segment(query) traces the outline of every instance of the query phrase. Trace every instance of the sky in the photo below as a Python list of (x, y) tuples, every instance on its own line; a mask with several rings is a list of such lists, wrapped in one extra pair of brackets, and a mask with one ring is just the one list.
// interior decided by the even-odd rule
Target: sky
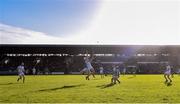
[(91, 18), (94, 11), (97, 7), (99, 3), (95, 0), (0, 0), (0, 8), (1, 12), (0, 17), (0, 22), (10, 25), (23, 28), (28, 29), (35, 31), (38, 31), (50, 34), (50, 35), (59, 36), (63, 36), (63, 34), (73, 34), (73, 32), (75, 32), (80, 28), (84, 27)]
[(103, 44), (130, 45), (180, 45), (180, 0), (0, 0), (0, 44)]

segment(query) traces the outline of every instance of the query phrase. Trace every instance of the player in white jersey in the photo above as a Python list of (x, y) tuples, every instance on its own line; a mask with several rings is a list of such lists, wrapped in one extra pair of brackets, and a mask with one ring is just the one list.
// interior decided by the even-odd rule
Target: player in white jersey
[(103, 66), (101, 66), (99, 67), (101, 78), (105, 77), (104, 76), (104, 70)]
[(82, 74), (87, 74), (86, 79), (87, 80), (89, 80), (89, 76), (91, 75), (91, 67), (92, 69), (91, 63), (90, 65), (87, 61), (87, 57), (84, 57), (85, 65), (85, 67), (79, 72)]
[(123, 71), (123, 75), (127, 74), (126, 73), (126, 68), (124, 66)]
[(89, 71), (87, 67), (84, 67), (80, 72), (82, 74), (86, 74), (84, 73), (89, 74), (91, 73), (90, 70)]
[(22, 64), (17, 67), (19, 79), (18, 77), (17, 81), (20, 81), (18, 80), (22, 79), (24, 84), (25, 80), (25, 76), (24, 71), (25, 73), (24, 64), (25, 63), (20, 63)]
[(167, 65), (164, 73), (165, 83), (169, 82), (167, 81), (172, 82), (171, 77), (170, 79), (171, 71), (171, 66), (169, 65)]
[(112, 84), (116, 84), (116, 82), (117, 80), (119, 84), (120, 83), (119, 79), (118, 79), (120, 75), (120, 72), (117, 66), (115, 65), (113, 65), (113, 71), (111, 81)]
[(180, 75), (180, 67), (177, 71), (177, 74)]
[(85, 74), (87, 72), (87, 68), (85, 66), (80, 72), (81, 74)]
[(32, 70), (33, 75), (37, 74), (36, 73), (36, 70), (34, 66)]
[(88, 57), (88, 56), (84, 58), (87, 70), (91, 73), (88, 73), (87, 77), (85, 78), (89, 80), (89, 76), (92, 74), (95, 79), (95, 74), (94, 76), (95, 72), (95, 71), (92, 65), (91, 64), (91, 63), (93, 59), (92, 57)]

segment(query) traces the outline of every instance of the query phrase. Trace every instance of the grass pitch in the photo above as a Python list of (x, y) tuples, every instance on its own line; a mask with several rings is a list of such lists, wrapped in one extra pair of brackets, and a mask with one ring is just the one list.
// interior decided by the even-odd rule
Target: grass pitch
[(110, 75), (102, 79), (97, 74), (95, 79), (91, 77), (91, 80), (85, 80), (85, 77), (82, 75), (42, 75), (38, 76), (26, 76), (26, 81), (24, 84), (20, 81), (21, 82), (16, 82), (18, 76), (0, 76), (0, 102), (7, 103), (34, 103), (38, 102), (43, 103), (96, 103), (151, 103), (180, 103), (180, 76), (175, 75), (172, 85), (164, 84), (164, 80), (163, 75), (137, 75), (135, 78), (133, 75), (129, 75), (121, 76), (121, 83), (114, 85), (109, 85), (111, 77)]

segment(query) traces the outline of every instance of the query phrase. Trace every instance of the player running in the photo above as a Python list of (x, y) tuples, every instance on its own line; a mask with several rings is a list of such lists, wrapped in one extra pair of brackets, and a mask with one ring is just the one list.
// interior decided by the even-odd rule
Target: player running
[(87, 80), (89, 80), (89, 76), (92, 74), (95, 79), (95, 74), (94, 76), (95, 72), (95, 71), (92, 65), (91, 64), (91, 63), (93, 59), (93, 57), (87, 57), (89, 56), (85, 57), (84, 56), (85, 63), (88, 73), (88, 75), (86, 77)]
[(180, 67), (177, 72), (177, 73), (180, 77)]
[(24, 84), (25, 80), (25, 76), (24, 71), (25, 73), (24, 64), (22, 61), (21, 65), (20, 65), (17, 67), (19, 79), (18, 77), (17, 82), (21, 79), (22, 79)]
[(90, 69), (89, 71), (88, 68), (85, 67), (79, 72), (84, 75), (86, 73), (90, 73)]
[(123, 70), (123, 75), (127, 74), (126, 73), (126, 67), (124, 67)]
[(33, 76), (34, 75), (36, 74), (36, 70), (35, 67), (33, 67), (32, 72)]
[[(80, 72), (82, 74), (83, 74), (87, 73), (86, 80), (89, 80), (89, 76), (92, 74), (95, 79), (95, 74), (94, 76), (95, 72), (95, 71), (92, 65), (91, 64), (91, 63), (94, 58), (93, 56), (89, 57), (91, 56), (86, 56), (85, 58), (84, 56), (85, 66)], [(88, 54), (88, 53), (89, 52), (85, 53)]]
[(173, 66), (171, 66), (171, 77), (174, 78), (175, 71)]
[(171, 67), (172, 66), (168, 65), (167, 64), (166, 69), (164, 73), (165, 83), (171, 82), (169, 83), (173, 82), (172, 81), (170, 77), (171, 73)]
[(116, 84), (116, 82), (117, 80), (119, 84), (120, 83), (119, 79), (118, 79), (120, 75), (120, 72), (118, 68), (117, 67), (119, 66), (113, 65), (113, 71), (111, 81), (112, 84)]
[(104, 78), (104, 70), (103, 66), (101, 66), (99, 67), (101, 78)]
[[(86, 66), (86, 63), (85, 66), (80, 72), (80, 74), (84, 74), (82, 75), (87, 74), (86, 79), (87, 80), (89, 80), (88, 74), (89, 76), (91, 72)], [(84, 61), (86, 58), (87, 57), (84, 57)]]

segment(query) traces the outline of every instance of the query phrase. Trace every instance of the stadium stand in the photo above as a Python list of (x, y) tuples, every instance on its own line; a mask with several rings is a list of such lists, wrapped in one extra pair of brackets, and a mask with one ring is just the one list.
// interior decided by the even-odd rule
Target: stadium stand
[(83, 58), (86, 54), (86, 50), (90, 54), (94, 54), (95, 58), (92, 64), (98, 73), (99, 63), (103, 64), (104, 69), (107, 73), (111, 72), (113, 64), (118, 64), (122, 70), (122, 66), (127, 68), (127, 72), (132, 74), (133, 70), (137, 70), (136, 72), (140, 74), (155, 74), (162, 73), (164, 68), (165, 64), (169, 63), (173, 66), (175, 70), (180, 68), (180, 46), (173, 45), (167, 46), (159, 46), (145, 45), (147, 46), (139, 45), (1, 45), (0, 50), (1, 50), (0, 67), (0, 74), (16, 74), (16, 68), (21, 62), (25, 62), (25, 68), (28, 74), (32, 74), (32, 70), (35, 66), (37, 73), (35, 74), (77, 74), (81, 69), (85, 67)]

